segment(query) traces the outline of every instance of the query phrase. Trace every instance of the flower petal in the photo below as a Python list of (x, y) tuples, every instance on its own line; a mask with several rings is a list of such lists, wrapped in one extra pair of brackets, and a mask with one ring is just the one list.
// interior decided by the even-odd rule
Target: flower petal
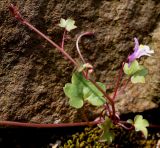
[(154, 50), (151, 50), (149, 46), (145, 45), (139, 45), (138, 39), (136, 38), (134, 38), (135, 42), (134, 51), (131, 55), (128, 56), (129, 66), (135, 59), (140, 58), (140, 57), (145, 55), (146, 56), (152, 56), (150, 55), (154, 53)]
[(134, 51), (136, 52), (139, 48), (139, 43), (137, 38), (135, 36), (134, 40), (135, 42)]
[(154, 53), (154, 50), (150, 50), (149, 46), (145, 45), (141, 45), (140, 44), (139, 49), (136, 54), (136, 58), (139, 58), (144, 55), (148, 56), (152, 56), (150, 54)]

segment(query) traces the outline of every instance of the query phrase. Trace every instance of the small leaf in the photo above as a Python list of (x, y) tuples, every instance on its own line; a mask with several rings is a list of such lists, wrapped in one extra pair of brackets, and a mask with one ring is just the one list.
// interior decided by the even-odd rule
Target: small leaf
[[(86, 100), (90, 103), (95, 106), (100, 106), (104, 104), (105, 102), (105, 100), (102, 96), (104, 95), (90, 82), (88, 82), (88, 87), (85, 87), (83, 88), (84, 100)], [(97, 82), (98, 85), (104, 90), (105, 90), (105, 85), (103, 83)]]
[(131, 82), (134, 83), (145, 83), (145, 77), (144, 76), (134, 75), (131, 77)]
[(148, 70), (144, 67), (140, 65), (139, 64), (136, 60), (132, 62), (130, 66), (129, 67), (128, 63), (125, 63), (123, 70), (124, 70), (124, 73), (130, 76), (131, 76), (131, 82), (134, 83), (145, 83), (145, 77), (148, 73)]
[(103, 128), (103, 133), (102, 133), (100, 141), (105, 142), (106, 140), (109, 144), (110, 143), (114, 140), (115, 136), (114, 132), (110, 129), (113, 128), (113, 124), (109, 117), (105, 117), (105, 120), (102, 124), (98, 125), (102, 130)]
[(133, 75), (146, 76), (148, 74), (148, 70), (144, 67), (140, 65), (140, 69)]
[(134, 123), (132, 119), (129, 119), (128, 118), (127, 123), (133, 124)]
[(145, 118), (144, 120), (142, 115), (136, 115), (134, 119), (134, 124), (136, 132), (137, 131), (141, 131), (144, 135), (147, 140), (148, 131), (146, 127), (150, 126), (149, 125), (149, 123)]
[[(70, 106), (77, 108), (81, 108), (83, 106), (83, 102), (87, 100), (90, 103), (95, 106), (99, 106), (103, 105), (106, 101), (103, 97), (103, 96), (102, 92), (97, 89), (97, 87), (88, 80), (86, 80), (83, 76), (81, 72), (75, 72), (72, 77), (72, 79), (71, 83), (67, 83), (63, 89), (64, 89), (64, 91), (65, 95), (69, 98), (69, 102)], [(105, 85), (99, 82), (96, 83), (105, 91)]]
[(78, 27), (74, 25), (75, 23), (75, 21), (71, 19), (67, 19), (66, 22), (66, 30), (69, 31), (73, 30), (74, 29)]
[(130, 76), (131, 76), (139, 70), (140, 70), (140, 68), (139, 64), (136, 60), (132, 62), (130, 66), (128, 63), (125, 63), (123, 69), (125, 74), (129, 75)]
[(142, 66), (140, 66), (139, 70), (134, 74), (133, 75), (131, 78), (131, 82), (134, 83), (145, 83), (145, 77), (148, 73), (148, 70)]
[(60, 27), (65, 28), (66, 26), (66, 20), (62, 18), (61, 17), (60, 24), (58, 24)]
[(75, 23), (75, 21), (71, 19), (64, 20), (66, 19), (61, 18), (59, 26), (66, 29), (68, 31), (70, 31), (76, 28), (78, 27), (74, 25)]
[(78, 88), (77, 90), (77, 86), (73, 84), (68, 84), (70, 83), (66, 84), (64, 88), (64, 93), (65, 91), (66, 96), (70, 98), (69, 102), (70, 106), (71, 106), (78, 109), (79, 107), (80, 109), (83, 105), (83, 101), (81, 92), (80, 92)]

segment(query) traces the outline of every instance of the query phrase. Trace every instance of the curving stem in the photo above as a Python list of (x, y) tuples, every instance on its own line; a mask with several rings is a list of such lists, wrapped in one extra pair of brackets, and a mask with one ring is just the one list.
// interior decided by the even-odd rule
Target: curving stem
[(9, 7), (9, 9), (13, 16), (22, 23), (22, 24), (27, 26), (27, 27), (35, 32), (50, 43), (50, 44), (56, 48), (68, 59), (77, 67), (78, 67), (78, 65), (74, 59), (66, 52), (65, 52), (63, 48), (62, 48), (49, 38), (44, 34), (37, 29), (32, 25), (24, 19), (22, 17), (20, 13), (17, 9), (16, 6), (15, 7), (12, 3)]
[(88, 35), (94, 35), (94, 33), (90, 32), (85, 32), (81, 34), (80, 34), (77, 39), (76, 43), (76, 47), (79, 55), (84, 64), (86, 63), (81, 53), (79, 46), (79, 42), (82, 37)]

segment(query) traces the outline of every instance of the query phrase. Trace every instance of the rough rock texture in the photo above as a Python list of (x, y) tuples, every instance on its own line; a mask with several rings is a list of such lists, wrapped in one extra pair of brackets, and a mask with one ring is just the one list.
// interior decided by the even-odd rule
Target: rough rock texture
[[(8, 6), (12, 1), (19, 7), (24, 17), (43, 32), (51, 37), (55, 41), (59, 44), (64, 30), (56, 26), (59, 22), (60, 18), (66, 18), (70, 17), (74, 19), (78, 28), (70, 33), (71, 39), (65, 43), (65, 49), (72, 57), (77, 58), (77, 53), (75, 47), (76, 34), (86, 31), (91, 31), (95, 32), (95, 37), (87, 37), (83, 38), (81, 47), (84, 57), (95, 66), (96, 72), (97, 80), (104, 82), (113, 82), (121, 63), (124, 59), (131, 51), (134, 45), (132, 39), (136, 36), (142, 43), (154, 45), (156, 53), (154, 57), (142, 60), (149, 69), (150, 74), (146, 85), (138, 85), (134, 86), (130, 84), (125, 88), (130, 90), (120, 94), (117, 98), (117, 110), (122, 113), (142, 111), (157, 106), (151, 101), (155, 98), (158, 98), (160, 91), (159, 87), (160, 73), (160, 67), (159, 63), (160, 57), (160, 44), (157, 32), (159, 31), (158, 26), (160, 11), (160, 0), (87, 0), (83, 1), (75, 0), (18, 0), (14, 1), (10, 0), (1, 0), (0, 5), (0, 89), (0, 120), (8, 120), (32, 122), (45, 123), (49, 123), (70, 122), (84, 119), (81, 110), (77, 111), (69, 107), (68, 101), (63, 92), (63, 88), (64, 84), (70, 81), (71, 74), (74, 67), (71, 64), (64, 60), (61, 54), (42, 39), (26, 27), (17, 22), (8, 12)], [(88, 116), (93, 111), (86, 111)], [(154, 35), (150, 33), (155, 32)]]
[(139, 111), (140, 112), (145, 111), (143, 110), (151, 108), (157, 106), (150, 101), (151, 100), (152, 100), (158, 104), (159, 104), (160, 98), (160, 90), (159, 92), (160, 84), (160, 41), (160, 23), (158, 23), (157, 26), (157, 28), (150, 34), (152, 38), (152, 41), (150, 46), (154, 49), (155, 53), (153, 57), (147, 58), (144, 62), (145, 67), (147, 67), (149, 71), (149, 74), (146, 79), (146, 83), (144, 87), (144, 84), (135, 85), (129, 84), (125, 89), (125, 91), (120, 91), (118, 97), (116, 106), (117, 106), (119, 112), (123, 113), (125, 112), (126, 113), (131, 111), (135, 112)]

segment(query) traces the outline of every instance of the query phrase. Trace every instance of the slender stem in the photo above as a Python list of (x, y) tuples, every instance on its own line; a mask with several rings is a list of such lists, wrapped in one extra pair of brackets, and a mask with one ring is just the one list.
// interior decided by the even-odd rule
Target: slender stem
[(120, 83), (122, 77), (123, 71), (124, 63), (122, 63), (122, 66), (119, 72), (117, 83), (114, 90), (114, 94), (112, 98), (113, 102), (115, 100), (117, 93)]
[(84, 63), (86, 63), (81, 53), (79, 46), (79, 42), (82, 37), (86, 35), (93, 35), (93, 33), (91, 32), (87, 32), (80, 34), (77, 39), (76, 43), (76, 47), (79, 55), (81, 59), (83, 62)]
[(107, 100), (109, 100), (110, 103), (112, 108), (112, 116), (115, 117), (115, 109), (114, 102), (110, 96), (105, 93), (105, 91), (103, 91), (103, 90), (94, 80), (90, 79), (88, 79), (91, 83), (92, 81), (92, 85), (93, 84), (97, 87), (99, 91), (101, 91), (104, 96)]
[(105, 110), (108, 110), (109, 114), (110, 117), (112, 115), (109, 105), (106, 103), (104, 106)]
[(134, 126), (132, 125), (129, 126), (131, 127), (128, 127), (123, 124), (119, 122), (118, 125), (124, 128), (125, 129), (130, 130), (134, 129)]
[[(106, 86), (107, 89), (112, 89), (113, 86), (114, 88), (116, 84), (115, 83), (117, 79), (117, 73), (114, 77), (113, 81), (111, 83), (110, 80)], [(114, 85), (114, 86), (111, 85), (115, 84)], [(113, 66), (112, 67), (113, 69)]]
[(119, 94), (123, 91), (124, 91), (131, 78), (130, 76), (127, 80), (124, 80), (120, 89)]
[[(146, 128), (156, 128), (160, 129), (160, 125), (148, 124), (150, 125)], [(124, 124), (129, 124), (125, 121), (119, 121), (119, 123)]]
[[(78, 67), (78, 65), (74, 59), (67, 53), (65, 52), (63, 48), (64, 44), (64, 40), (65, 32), (64, 33), (62, 41), (62, 48), (59, 46), (44, 34), (37, 29), (32, 25), (24, 19), (23, 18), (17, 9), (12, 3), (9, 8), (10, 10), (17, 20), (18, 20), (24, 25), (25, 25), (35, 32), (46, 40), (53, 46), (55, 47), (66, 57), (76, 66)], [(85, 60), (84, 60), (79, 48), (78, 43), (82, 36), (86, 35), (90, 35), (94, 33), (88, 32), (86, 32), (82, 34), (78, 37), (76, 44), (78, 52), (83, 62), (85, 63)], [(110, 101), (112, 105), (111, 104), (113, 111), (113, 116), (115, 113), (114, 102), (112, 100), (96, 83), (91, 80), (96, 87), (101, 90), (102, 93), (103, 91), (104, 96)]]
[(155, 125), (151, 124), (150, 123), (149, 128), (156, 128), (160, 129), (160, 125)]
[[(24, 127), (39, 128), (55, 128), (60, 127), (58, 128), (68, 127), (83, 126), (91, 126), (96, 125), (101, 123), (101, 120), (97, 120), (99, 121), (84, 122), (70, 123), (52, 124), (45, 124), (29, 123), (22, 122), (6, 121), (0, 121), (0, 126), (18, 127)], [(134, 128), (132, 127), (127, 127), (124, 125), (122, 124), (127, 122), (125, 121), (119, 121), (121, 122), (117, 124), (119, 125), (128, 130), (130, 130)], [(156, 125), (150, 124), (148, 128), (155, 128), (160, 129), (160, 125)]]
[(66, 30), (65, 28), (63, 35), (61, 46), (62, 49), (64, 49), (64, 43), (66, 34)]
[(78, 66), (78, 65), (74, 59), (67, 53), (64, 51), (64, 49), (59, 46), (53, 41), (44, 34), (37, 29), (32, 25), (24, 19), (22, 17), (19, 12), (13, 4), (11, 4), (9, 8), (11, 12), (17, 20), (19, 20), (22, 24), (27, 26), (27, 27), (35, 32), (50, 43), (50, 44), (56, 48), (66, 57), (76, 66)]
[(45, 35), (43, 33), (38, 30), (32, 25), (26, 21), (25, 20), (24, 24), (29, 27), (29, 28), (35, 32), (48, 41), (51, 45), (55, 47), (66, 57), (76, 66), (78, 66), (76, 62), (69, 54), (64, 51), (64, 49), (59, 46)]
[(100, 123), (100, 121), (85, 122), (69, 123), (53, 124), (45, 124), (29, 123), (22, 122), (6, 121), (0, 121), (0, 126), (6, 126), (21, 127), (28, 127), (43, 128), (50, 128), (65, 127), (69, 127), (78, 126), (82, 126), (95, 125)]

